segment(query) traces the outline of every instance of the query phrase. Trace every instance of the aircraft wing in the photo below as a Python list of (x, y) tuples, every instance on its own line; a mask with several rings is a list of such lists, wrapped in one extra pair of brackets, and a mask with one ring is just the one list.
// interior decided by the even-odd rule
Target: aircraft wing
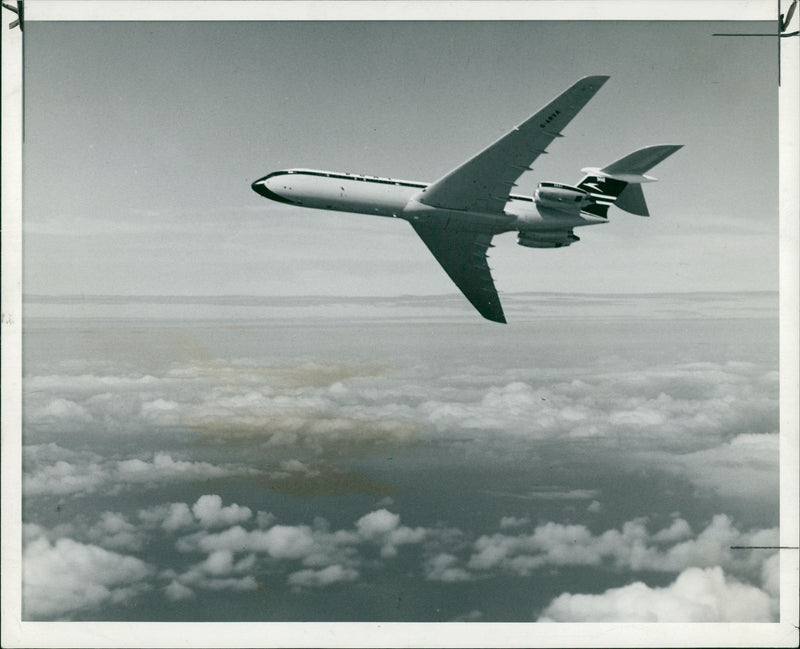
[(589, 76), (580, 80), (519, 126), (473, 157), (426, 188), (418, 197), (421, 202), (435, 207), (496, 213), (502, 213), (512, 188), (520, 177), (545, 150), (606, 81), (609, 76)]
[(491, 274), (486, 255), (493, 235), (490, 231), (461, 228), (452, 226), (447, 227), (437, 224), (411, 221), (411, 225), (452, 280), (483, 317), (494, 322), (507, 323)]

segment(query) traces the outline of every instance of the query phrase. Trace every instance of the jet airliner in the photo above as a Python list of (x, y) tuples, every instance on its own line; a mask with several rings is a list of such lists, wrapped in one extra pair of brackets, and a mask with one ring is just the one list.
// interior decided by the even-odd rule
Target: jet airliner
[(290, 205), (399, 218), (408, 221), (458, 288), (485, 319), (501, 323), (507, 322), (487, 263), (487, 252), (495, 235), (516, 230), (519, 245), (532, 248), (561, 248), (579, 241), (573, 228), (606, 223), (608, 210), (612, 205), (639, 216), (650, 216), (640, 184), (657, 179), (644, 174), (683, 145), (659, 145), (642, 148), (602, 168), (584, 168), (585, 177), (576, 185), (541, 181), (532, 197), (511, 192), (518, 179), (537, 159), (610, 77), (591, 76), (581, 79), (516, 128), (433, 183), (299, 168), (272, 172), (252, 183), (252, 189), (266, 198)]

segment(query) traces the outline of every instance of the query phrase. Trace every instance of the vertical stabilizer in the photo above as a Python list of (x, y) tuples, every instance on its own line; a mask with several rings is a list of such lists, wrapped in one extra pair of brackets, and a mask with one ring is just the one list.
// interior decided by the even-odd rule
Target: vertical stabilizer
[(642, 183), (655, 181), (656, 178), (645, 175), (646, 172), (682, 147), (682, 145), (655, 145), (638, 150), (602, 168), (586, 168), (582, 170), (588, 174), (577, 186), (581, 189), (588, 191), (594, 202), (582, 210), (606, 219), (608, 207), (615, 205), (627, 212), (642, 216), (650, 216), (641, 186)]
[(649, 216), (649, 212), (646, 203), (642, 189), (641, 184), (628, 184), (616, 200), (615, 205), (619, 208), (627, 212), (637, 215), (645, 217)]

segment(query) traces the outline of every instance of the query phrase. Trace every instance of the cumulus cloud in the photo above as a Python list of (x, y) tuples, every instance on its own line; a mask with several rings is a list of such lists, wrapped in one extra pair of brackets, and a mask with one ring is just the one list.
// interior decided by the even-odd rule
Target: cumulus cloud
[(222, 507), (222, 500), (220, 496), (216, 495), (204, 495), (199, 498), (192, 508), (192, 512), (203, 527), (210, 527), (229, 526), (246, 521), (253, 515), (249, 508), (233, 504), (226, 507)]
[(246, 551), (264, 553), (276, 559), (299, 559), (309, 554), (315, 544), (311, 528), (305, 525), (296, 526), (276, 525), (266, 530), (257, 529), (248, 531), (239, 524), (219, 533), (211, 534), (201, 533), (181, 539), (178, 543), (178, 549), (185, 551), (193, 551), (197, 549), (210, 553), (217, 551), (240, 552)]
[(425, 578), (431, 581), (454, 582), (467, 581), (473, 578), (468, 571), (458, 566), (458, 560), (456, 556), (445, 553), (434, 556), (426, 562), (425, 569)]
[[(371, 543), (379, 546), (381, 557), (388, 558), (396, 556), (398, 546), (422, 542), (428, 532), (425, 528), (411, 528), (401, 525), (399, 516), (384, 509), (368, 513), (356, 521), (354, 530), (343, 530), (331, 531), (324, 520), (317, 520), (314, 526), (273, 524), (266, 529), (257, 528), (248, 530), (241, 525), (234, 525), (218, 533), (198, 532), (178, 539), (177, 548), (183, 552), (201, 552), (212, 553), (222, 551), (233, 553), (252, 552), (266, 555), (274, 559), (300, 560), (308, 566), (325, 567), (339, 563), (348, 563), (348, 557), (354, 556), (357, 546), (364, 543)], [(266, 523), (273, 523), (270, 518)]]
[(96, 607), (106, 603), (121, 603), (129, 601), (147, 587), (145, 581), (154, 570), (140, 559), (110, 551), (95, 545), (81, 543), (68, 538), (61, 538), (53, 543), (39, 530), (28, 529), (29, 537), (23, 549), (23, 616), (30, 619), (53, 618), (86, 608)]
[(28, 447), (23, 448), (25, 463), (22, 483), (23, 493), (27, 496), (65, 495), (69, 494), (86, 495), (104, 488), (116, 491), (126, 486), (143, 484), (150, 485), (174, 481), (201, 479), (251, 473), (253, 469), (231, 466), (219, 466), (205, 462), (174, 459), (170, 453), (156, 452), (151, 461), (136, 457), (124, 460), (103, 459), (93, 452), (69, 453), (69, 459), (48, 460), (54, 453), (36, 452), (41, 445), (33, 445), (33, 452), (29, 453)]
[(188, 505), (184, 503), (173, 503), (169, 504), (159, 505), (138, 511), (138, 518), (147, 526), (161, 526), (165, 531), (174, 532), (182, 528), (191, 527), (196, 522)]
[(144, 537), (143, 533), (132, 524), (121, 514), (113, 512), (104, 512), (100, 519), (88, 532), (88, 538), (109, 549), (138, 551), (142, 548)]
[(356, 527), (360, 535), (367, 540), (378, 540), (381, 544), (381, 555), (385, 557), (394, 557), (397, 553), (397, 545), (412, 544), (420, 543), (425, 537), (427, 531), (423, 528), (411, 528), (400, 525), (400, 517), (383, 508), (365, 515), (356, 522)]
[[(702, 619), (734, 619), (747, 606), (753, 615), (777, 616), (778, 560), (775, 553), (730, 549), (736, 545), (764, 546), (777, 543), (777, 529), (739, 530), (726, 515), (717, 515), (697, 534), (677, 512), (660, 527), (653, 529), (646, 518), (633, 519), (616, 528), (595, 533), (581, 524), (540, 523), (532, 529), (529, 518), (501, 517), (497, 532), (469, 540), (469, 533), (440, 525), (430, 528), (405, 526), (397, 513), (383, 508), (366, 513), (344, 529), (333, 529), (325, 519), (315, 518), (312, 524), (280, 525), (273, 515), (261, 512), (255, 517), (249, 508), (223, 502), (218, 494), (205, 494), (193, 503), (169, 503), (137, 511), (139, 529), (121, 513), (105, 512), (77, 538), (78, 526), (64, 526), (48, 531), (30, 524), (25, 530), (26, 599), (34, 617), (49, 618), (109, 602), (122, 602), (147, 588), (158, 588), (170, 602), (195, 598), (200, 591), (250, 591), (258, 588), (256, 574), (275, 574), (292, 589), (319, 588), (364, 579), (396, 559), (402, 545), (420, 544), (422, 560), (415, 571), (426, 581), (455, 584), (509, 573), (523, 577), (556, 566), (596, 566), (622, 573), (674, 572), (679, 578), (667, 588), (655, 588), (639, 583), (597, 594), (563, 593), (542, 613), (543, 619), (577, 619), (580, 615), (625, 619), (687, 619), (679, 602), (695, 605), (687, 591), (703, 603)], [(174, 545), (186, 558), (185, 567), (156, 569), (138, 558), (119, 552), (139, 550), (160, 531), (178, 535)], [(44, 584), (58, 578), (61, 588), (48, 593)], [(79, 598), (71, 593), (87, 584)]]
[(634, 519), (623, 524), (620, 529), (612, 529), (596, 535), (583, 525), (566, 525), (550, 522), (537, 526), (532, 533), (512, 535), (501, 533), (480, 536), (474, 543), (467, 567), (478, 571), (503, 570), (527, 576), (540, 567), (561, 565), (612, 566), (618, 569), (678, 572), (690, 566), (705, 567), (721, 566), (752, 579), (757, 578), (763, 561), (769, 558), (770, 554), (732, 550), (730, 546), (765, 545), (777, 545), (777, 529), (741, 531), (736, 528), (728, 516), (716, 515), (696, 537), (691, 537), (691, 528), (685, 520), (676, 517), (669, 526), (655, 532), (648, 531), (646, 519)]
[(163, 578), (170, 579), (170, 583), (165, 589), (166, 596), (173, 601), (177, 601), (194, 597), (198, 589), (219, 591), (220, 590), (247, 591), (257, 589), (258, 583), (251, 574), (257, 562), (254, 554), (248, 554), (242, 558), (237, 560), (233, 551), (225, 549), (211, 551), (205, 560), (193, 565), (179, 574), (170, 569), (161, 574)]
[(291, 586), (300, 587), (321, 587), (330, 585), (338, 582), (355, 581), (359, 576), (358, 571), (354, 569), (335, 564), (319, 570), (306, 569), (291, 574), (288, 578), (288, 582)]
[(22, 489), (24, 494), (28, 496), (51, 495), (62, 495), (76, 493), (89, 493), (97, 490), (110, 479), (109, 471), (105, 465), (90, 461), (74, 464), (63, 460), (59, 460), (51, 464), (30, 467), (26, 467), (22, 480)]
[(33, 413), (33, 422), (62, 422), (66, 421), (76, 424), (84, 424), (92, 421), (92, 417), (86, 409), (74, 401), (59, 397), (50, 401), (43, 407)]
[(511, 529), (515, 528), (524, 527), (530, 524), (530, 519), (526, 517), (522, 518), (511, 516), (503, 516), (500, 521), (500, 529)]
[[(366, 514), (357, 520), (351, 529), (331, 530), (327, 520), (317, 518), (312, 525), (286, 525), (274, 523), (274, 517), (266, 515), (249, 529), (241, 523), (215, 533), (205, 529), (178, 538), (176, 548), (184, 554), (204, 553), (206, 558), (184, 574), (170, 576), (184, 586), (191, 588), (208, 588), (211, 576), (218, 579), (235, 572), (248, 572), (266, 559), (273, 570), (278, 566), (298, 565), (304, 568), (290, 572), (287, 583), (294, 587), (323, 587), (337, 582), (352, 581), (361, 575), (361, 568), (370, 565), (373, 569), (379, 565), (374, 560), (368, 561), (362, 553), (365, 545), (377, 548), (382, 560), (390, 560), (397, 556), (399, 546), (422, 543), (425, 539), (439, 535), (439, 531), (422, 528), (412, 528), (402, 525), (399, 516), (385, 509), (380, 509)], [(438, 579), (443, 580), (459, 580), (458, 568), (440, 565)], [(213, 511), (219, 510), (217, 501)], [(154, 517), (156, 523), (161, 519)]]
[(610, 589), (600, 594), (563, 594), (554, 599), (542, 612), (538, 622), (773, 622), (771, 597), (765, 592), (754, 586), (741, 583), (726, 576), (720, 567), (704, 568), (692, 567), (683, 571), (673, 583), (663, 588), (652, 588), (641, 582), (636, 582), (623, 587)]
[(164, 589), (166, 597), (172, 601), (180, 601), (193, 598), (195, 597), (195, 592), (190, 588), (181, 583), (177, 580), (172, 580)]
[(747, 500), (757, 499), (764, 500), (775, 498), (778, 491), (778, 466), (779, 436), (777, 432), (761, 434), (742, 433), (715, 447), (677, 455), (661, 454), (659, 467), (688, 477), (699, 486), (708, 488), (722, 495), (735, 497)]
[(361, 535), (365, 538), (372, 539), (385, 536), (389, 534), (394, 530), (398, 528), (400, 519), (399, 515), (392, 513), (385, 509), (381, 509), (365, 515), (356, 522), (356, 527)]

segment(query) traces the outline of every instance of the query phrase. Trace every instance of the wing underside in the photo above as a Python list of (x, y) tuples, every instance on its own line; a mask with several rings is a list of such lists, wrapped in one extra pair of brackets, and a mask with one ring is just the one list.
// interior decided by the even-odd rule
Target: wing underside
[(502, 307), (488, 266), (487, 251), (491, 244), (492, 232), (464, 229), (411, 221), (411, 225), (449, 276), (470, 302), (484, 318), (495, 322), (506, 323)]

